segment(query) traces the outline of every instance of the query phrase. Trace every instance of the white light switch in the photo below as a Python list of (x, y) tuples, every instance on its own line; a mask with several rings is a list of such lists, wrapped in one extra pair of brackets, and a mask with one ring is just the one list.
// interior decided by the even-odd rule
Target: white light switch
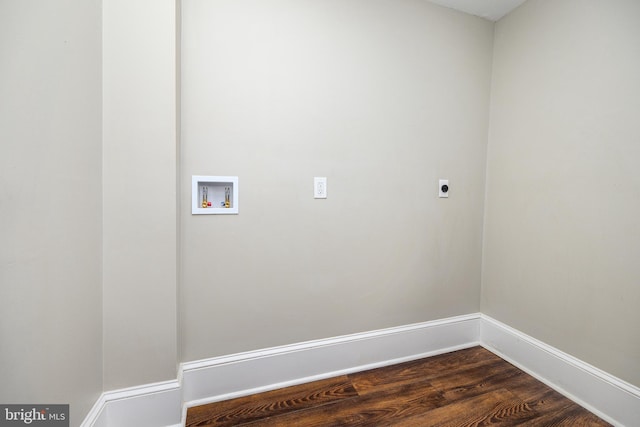
[(314, 177), (314, 198), (319, 199), (326, 199), (327, 197), (327, 178), (325, 177)]

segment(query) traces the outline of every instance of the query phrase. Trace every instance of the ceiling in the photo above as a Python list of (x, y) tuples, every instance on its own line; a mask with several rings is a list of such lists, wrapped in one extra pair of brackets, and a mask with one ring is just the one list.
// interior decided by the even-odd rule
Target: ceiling
[(431, 2), (439, 5), (457, 10), (493, 21), (497, 21), (498, 20), (522, 4), (526, 0), (428, 0)]

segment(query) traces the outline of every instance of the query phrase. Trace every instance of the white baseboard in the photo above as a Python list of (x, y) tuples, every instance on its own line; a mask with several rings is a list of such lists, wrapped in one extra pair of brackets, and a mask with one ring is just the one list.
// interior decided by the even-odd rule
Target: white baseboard
[(630, 427), (639, 425), (640, 421), (640, 389), (582, 361), (485, 315), (481, 315), (481, 324), (479, 340), (484, 347), (548, 385), (613, 425)]
[(80, 425), (80, 427), (107, 427), (105, 401), (104, 397), (105, 393), (103, 393), (98, 399), (93, 406), (83, 421)]
[(241, 396), (344, 374), (402, 362), (476, 345), (479, 332), (479, 313), (417, 324), (308, 342), (182, 364), (182, 376), (185, 402), (190, 406)]
[(480, 314), (471, 314), (428, 322), (295, 344), (198, 361), (183, 363), (178, 372), (179, 380), (103, 393), (80, 427), (160, 427), (184, 425), (186, 408), (194, 405), (227, 399), (343, 374), (402, 362), (478, 345)]
[(178, 380), (164, 382), (103, 393), (80, 427), (162, 427), (174, 425), (181, 425), (182, 403), (181, 386)]
[(410, 325), (319, 340), (185, 363), (180, 366), (178, 380), (103, 393), (80, 427), (160, 427), (184, 425), (186, 411), (188, 407), (227, 399), (416, 359), (474, 346), (481, 345), (542, 381), (614, 425), (632, 427), (640, 418), (640, 389), (522, 333), (487, 316), (478, 313)]

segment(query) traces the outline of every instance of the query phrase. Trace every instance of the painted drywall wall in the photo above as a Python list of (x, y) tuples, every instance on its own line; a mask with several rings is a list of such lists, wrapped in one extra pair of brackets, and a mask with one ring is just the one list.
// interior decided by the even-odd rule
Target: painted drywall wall
[(640, 221), (640, 120), (640, 2), (633, 0), (530, 0), (496, 25), (488, 165), (482, 304), (483, 312), (639, 387), (640, 383), (640, 337), (638, 333), (640, 292)]
[(177, 336), (176, 277), (177, 273), (176, 156), (176, 3), (172, 0), (103, 0), (103, 101), (104, 261), (103, 271), (104, 291), (104, 384), (106, 390), (175, 379), (177, 359)]
[(54, 2), (21, 0), (0, 1), (0, 151), (0, 403), (70, 403), (71, 426), (78, 426), (102, 391), (101, 220), (101, 3), (93, 0), (61, 0)]
[[(186, 0), (182, 2), (182, 204), (181, 338), (184, 361), (475, 312), (479, 310), (482, 224), (493, 27), (491, 22), (418, 0), (279, 0), (275, 1), (247, 0), (220, 1)], [(230, 175), (239, 177), (240, 215), (191, 215), (191, 175)], [(313, 198), (313, 176), (328, 177), (328, 199), (318, 201)], [(437, 199), (437, 178), (450, 179), (450, 199)]]

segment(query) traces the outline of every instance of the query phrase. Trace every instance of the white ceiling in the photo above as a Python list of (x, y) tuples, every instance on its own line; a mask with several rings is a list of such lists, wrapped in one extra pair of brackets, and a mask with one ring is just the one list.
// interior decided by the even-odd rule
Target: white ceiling
[(428, 0), (434, 3), (446, 7), (458, 10), (463, 12), (481, 17), (495, 22), (522, 4), (526, 0)]

